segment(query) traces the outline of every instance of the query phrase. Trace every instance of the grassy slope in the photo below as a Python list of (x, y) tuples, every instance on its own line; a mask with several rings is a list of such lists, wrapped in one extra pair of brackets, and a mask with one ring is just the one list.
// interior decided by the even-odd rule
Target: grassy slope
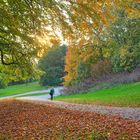
[(55, 100), (68, 101), (68, 102), (81, 103), (86, 104), (84, 103), (97, 104), (103, 105), (120, 106), (127, 106), (127, 107), (131, 106), (135, 107), (140, 107), (140, 82), (137, 82), (139, 83), (135, 83), (126, 85), (121, 85), (107, 89), (104, 89), (94, 92), (91, 91), (91, 92), (83, 94), (79, 94), (66, 96), (60, 96), (55, 98)]
[(35, 82), (27, 84), (22, 84), (10, 86), (4, 89), (0, 89), (0, 97), (11, 95), (25, 93), (23, 92), (28, 92), (32, 91), (39, 90), (47, 89), (47, 87), (40, 86), (38, 83), (39, 82)]

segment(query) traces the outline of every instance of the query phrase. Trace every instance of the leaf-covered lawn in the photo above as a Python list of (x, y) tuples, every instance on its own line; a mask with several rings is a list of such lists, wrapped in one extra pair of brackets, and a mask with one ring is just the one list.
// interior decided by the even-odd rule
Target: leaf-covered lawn
[(68, 140), (94, 140), (92, 139), (98, 140), (100, 137), (100, 140), (112, 140), (125, 138), (126, 139), (140, 139), (140, 122), (137, 122), (129, 120), (125, 120), (119, 117), (112, 117), (94, 113), (90, 113), (63, 109), (57, 108), (47, 105), (41, 105), (27, 102), (19, 101), (12, 101), (0, 101), (0, 132), (1, 136), (9, 136), (8, 140), (9, 139), (21, 139), (28, 140), (33, 139), (37, 139), (63, 140), (61, 139)]
[(21, 84), (10, 86), (8, 86), (8, 87), (4, 89), (0, 89), (0, 97), (13, 95), (18, 94), (19, 94), (32, 91), (41, 90), (47, 89), (49, 87), (44, 86), (40, 86), (38, 82), (33, 82), (31, 83), (25, 84)]
[(89, 104), (93, 104), (108, 105), (115, 106), (136, 107), (140, 107), (140, 82), (136, 82), (138, 83), (126, 84), (115, 86), (111, 88), (98, 90), (99, 91), (91, 91), (87, 93), (70, 95), (66, 96), (67, 95), (56, 97), (55, 96), (55, 100), (58, 100), (63, 101), (76, 103)]

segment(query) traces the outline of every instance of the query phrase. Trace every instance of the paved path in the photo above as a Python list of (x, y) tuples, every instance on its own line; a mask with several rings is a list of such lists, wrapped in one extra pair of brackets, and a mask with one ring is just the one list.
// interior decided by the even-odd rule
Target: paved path
[[(96, 105), (88, 105), (76, 104), (63, 102), (57, 101), (51, 101), (49, 100), (50, 96), (49, 94), (39, 96), (35, 96), (19, 97), (20, 96), (26, 95), (30, 94), (41, 93), (49, 92), (50, 90), (49, 88), (48, 90), (44, 90), (29, 92), (18, 95), (8, 96), (9, 97), (0, 98), (0, 99), (4, 99), (15, 98), (15, 97), (20, 100), (24, 100), (29, 102), (33, 102), (33, 103), (46, 105), (53, 106), (59, 108), (63, 108), (73, 110), (78, 110), (83, 111), (94, 112), (103, 114), (112, 115), (118, 115), (124, 118), (130, 119), (138, 121), (140, 121), (140, 108), (136, 108), (122, 107), (112, 107)], [(61, 90), (64, 88), (62, 87), (56, 87), (54, 96), (58, 96), (61, 95)]]
[(140, 108), (136, 108), (124, 107), (113, 107), (97, 105), (88, 105), (78, 104), (63, 102), (58, 101), (42, 100), (34, 100), (28, 99), (28, 100), (24, 98), (25, 101), (32, 102), (32, 103), (45, 105), (52, 106), (59, 108), (69, 109), (72, 110), (76, 110), (88, 112), (95, 112), (97, 113), (110, 115), (114, 116), (118, 115), (116, 116), (121, 116), (122, 118), (129, 119), (137, 121), (140, 121)]
[[(49, 94), (37, 96), (33, 96), (21, 97), (22, 96), (31, 94), (46, 93), (47, 93), (51, 90), (49, 89), (45, 90), (41, 90), (29, 92), (24, 93), (10, 96), (0, 98), (0, 99), (4, 99), (17, 98), (25, 99), (36, 100), (45, 100), (50, 98), (50, 95)], [(64, 88), (62, 87), (56, 87), (54, 88), (55, 92), (54, 96), (58, 96), (62, 93), (60, 91)]]

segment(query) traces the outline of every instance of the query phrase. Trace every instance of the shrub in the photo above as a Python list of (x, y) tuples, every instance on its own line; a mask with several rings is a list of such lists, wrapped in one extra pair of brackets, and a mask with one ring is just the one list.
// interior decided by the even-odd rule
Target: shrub
[(65, 94), (72, 94), (82, 92), (87, 92), (90, 88), (94, 86), (94, 83), (92, 79), (90, 78), (88, 79), (87, 79), (81, 82), (75, 84), (75, 85), (67, 87), (64, 88), (62, 92)]
[(140, 80), (140, 68), (138, 68), (134, 70), (130, 73), (131, 72), (123, 72), (115, 74), (113, 74), (109, 76), (108, 77), (105, 81), (108, 82), (115, 84), (117, 83), (120, 84), (124, 84), (134, 82), (139, 82)]
[(140, 80), (140, 68), (138, 68), (136, 69), (130, 73), (129, 72), (113, 73), (109, 75), (105, 76), (105, 78), (96, 79), (96, 80), (91, 78), (83, 81), (84, 82), (77, 83), (76, 85), (65, 88), (63, 91), (64, 94), (72, 94), (77, 93), (88, 92), (90, 90), (94, 91), (105, 88), (108, 88), (116, 84), (125, 84), (135, 82), (139, 82)]
[(7, 85), (7, 83), (6, 83), (1, 80), (0, 81), (0, 89), (5, 88)]
[(107, 60), (101, 60), (103, 61), (99, 61), (98, 63), (92, 65), (91, 68), (91, 75), (93, 79), (93, 80), (102, 79), (106, 78), (106, 77), (112, 73), (112, 66), (111, 61)]

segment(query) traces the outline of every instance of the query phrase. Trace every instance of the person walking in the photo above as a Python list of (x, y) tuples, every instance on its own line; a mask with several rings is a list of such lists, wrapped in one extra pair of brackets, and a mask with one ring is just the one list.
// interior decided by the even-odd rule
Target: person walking
[(50, 93), (49, 93), (51, 97), (51, 100), (53, 100), (53, 96), (55, 91), (54, 92), (54, 88), (53, 87), (50, 91)]

